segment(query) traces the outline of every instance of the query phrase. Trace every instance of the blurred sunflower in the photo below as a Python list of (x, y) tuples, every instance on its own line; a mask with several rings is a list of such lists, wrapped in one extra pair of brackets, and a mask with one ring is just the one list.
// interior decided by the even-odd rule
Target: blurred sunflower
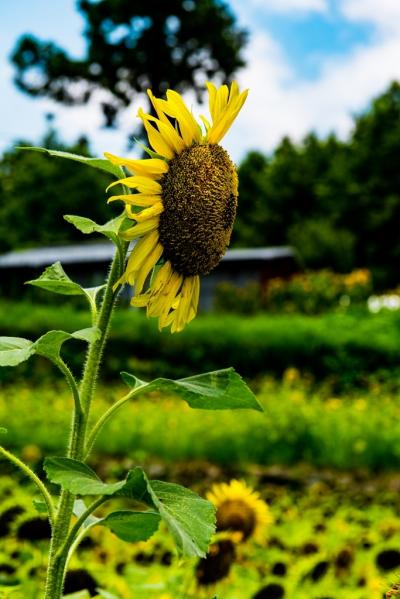
[[(212, 83), (207, 83), (211, 123), (202, 115), (203, 130), (177, 92), (168, 89), (165, 99), (155, 98), (149, 89), (148, 94), (157, 117), (144, 113), (141, 108), (138, 114), (146, 130), (151, 148), (147, 150), (151, 158), (140, 160), (124, 159), (105, 152), (106, 158), (115, 164), (126, 167), (133, 175), (112, 183), (110, 187), (120, 183), (135, 191), (130, 194), (113, 195), (108, 201), (122, 200), (125, 204), (127, 216), (136, 223), (120, 235), (127, 241), (139, 239), (131, 253), (125, 271), (118, 284), (128, 283), (134, 287), (133, 306), (146, 307), (148, 316), (159, 318), (159, 328), (171, 326), (171, 332), (180, 332), (197, 314), (201, 275), (206, 275), (219, 263), (229, 243), (237, 208), (238, 184), (236, 169), (228, 154), (219, 144), (240, 111), (246, 99), (248, 90), (240, 93), (237, 83), (232, 82), (230, 89), (225, 84), (217, 89)], [(145, 282), (160, 259), (162, 264), (144, 293)]]
[(229, 484), (225, 483), (215, 484), (207, 495), (207, 499), (213, 503), (217, 509), (217, 531), (223, 531), (227, 530), (241, 533), (243, 540), (253, 537), (258, 540), (262, 540), (266, 526), (272, 523), (272, 517), (268, 506), (261, 498), (258, 492), (255, 491), (242, 482), (237, 480), (232, 480)]

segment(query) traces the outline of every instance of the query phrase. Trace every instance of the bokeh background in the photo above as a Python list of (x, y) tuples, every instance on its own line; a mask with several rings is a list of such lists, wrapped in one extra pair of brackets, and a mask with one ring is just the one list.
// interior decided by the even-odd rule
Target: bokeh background
[[(162, 95), (169, 86), (181, 91), (196, 114), (209, 112), (203, 86), (208, 79), (218, 84), (235, 80), (250, 90), (248, 102), (223, 143), (238, 166), (240, 182), (238, 216), (230, 251), (215, 272), (203, 280), (200, 316), (181, 335), (160, 334), (139, 310), (128, 309), (128, 289), (121, 299), (104, 367), (96, 414), (123, 393), (118, 373), (126, 369), (145, 379), (160, 375), (176, 378), (232, 365), (244, 376), (265, 408), (264, 414), (206, 414), (190, 411), (173, 398), (152, 395), (126, 409), (100, 436), (93, 462), (105, 477), (115, 478), (133, 464), (143, 464), (152, 476), (183, 482), (204, 495), (213, 483), (240, 478), (259, 491), (272, 516), (261, 538), (214, 546), (205, 579), (198, 563), (177, 561), (164, 534), (142, 547), (125, 546), (103, 532), (82, 547), (74, 562), (67, 592), (103, 588), (117, 598), (222, 597), (229, 599), (379, 599), (396, 596), (397, 571), (400, 566), (399, 474), (400, 234), (400, 3), (396, 0), (183, 0), (5, 1), (0, 4), (0, 334), (36, 338), (51, 328), (73, 331), (89, 325), (89, 318), (78, 298), (60, 298), (23, 284), (59, 259), (69, 275), (82, 283), (93, 285), (103, 281), (112, 249), (103, 239), (89, 241), (62, 219), (64, 214), (79, 214), (103, 223), (118, 213), (105, 203), (108, 176), (75, 163), (16, 149), (20, 146), (38, 146), (96, 156), (106, 152), (140, 157), (143, 135), (135, 117), (139, 106), (147, 107), (146, 87)], [(0, 419), (9, 432), (5, 443), (41, 474), (43, 455), (61, 453), (67, 438), (70, 400), (62, 381), (45, 361), (37, 357), (26, 365), (0, 370)], [(10, 466), (0, 462), (0, 596), (38, 597), (45, 566), (47, 524), (32, 506), (30, 487)], [(78, 373), (82, 359), (81, 347), (71, 345), (64, 354)]]

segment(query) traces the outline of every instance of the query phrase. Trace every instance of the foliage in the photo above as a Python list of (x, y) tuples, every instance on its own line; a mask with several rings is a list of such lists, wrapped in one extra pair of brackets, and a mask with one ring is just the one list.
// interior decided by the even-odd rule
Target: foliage
[[(399, 389), (398, 381), (392, 384), (382, 383), (378, 377), (365, 380), (365, 389), (350, 389), (345, 393), (339, 393), (333, 384), (328, 382), (316, 386), (309, 377), (302, 377), (296, 369), (287, 369), (281, 382), (266, 377), (257, 383), (257, 397), (264, 409), (264, 413), (242, 412), (239, 417), (228, 410), (218, 415), (208, 410), (198, 414), (173, 396), (163, 396), (157, 391), (126, 405), (104, 428), (98, 439), (92, 465), (98, 465), (103, 477), (114, 478), (124, 476), (119, 456), (126, 455), (129, 463), (146, 463), (149, 457), (173, 463), (188, 460), (207, 460), (230, 467), (236, 464), (255, 464), (264, 465), (308, 463), (322, 468), (331, 467), (340, 469), (363, 468), (374, 470), (398, 469), (400, 465), (400, 450), (397, 442), (400, 432), (398, 397)], [(25, 458), (34, 463), (38, 462), (43, 454), (60, 454), (67, 441), (70, 402), (66, 389), (59, 383), (50, 388), (40, 384), (33, 390), (23, 383), (15, 387), (5, 386), (0, 393), (0, 422), (7, 422), (8, 434), (4, 439)], [(121, 393), (119, 385), (100, 386), (99, 392), (100, 400), (94, 410), (93, 420), (116, 402)], [(116, 457), (108, 473), (103, 465), (105, 455)], [(25, 411), (17, 413), (22, 404)]]
[[(121, 310), (115, 314), (110, 341), (111, 357), (103, 363), (104, 377), (115, 379), (115, 373), (126, 370), (135, 372), (148, 380), (157, 376), (178, 378), (190, 375), (201, 364), (204, 369), (212, 371), (219, 367), (225, 368), (233, 364), (244, 376), (252, 377), (270, 373), (280, 376), (288, 367), (293, 366), (320, 379), (329, 376), (334, 378), (338, 386), (363, 383), (365, 374), (386, 369), (391, 377), (396, 376), (398, 365), (398, 349), (400, 342), (400, 315), (396, 312), (383, 311), (377, 314), (354, 310), (344, 313), (329, 313), (318, 316), (295, 314), (282, 314), (246, 316), (217, 314), (200, 316), (190, 327), (178, 336), (159, 335), (156, 325), (137, 310)], [(57, 307), (0, 302), (0, 329), (4, 335), (14, 335), (36, 339), (48, 328), (67, 329), (71, 332), (91, 326), (90, 319), (84, 312), (73, 309), (66, 299)], [(35, 357), (26, 369), (21, 365), (14, 374), (10, 369), (3, 369), (1, 375), (3, 381), (24, 375), (39, 381), (53, 372), (40, 358)], [(69, 341), (62, 353), (73, 366), (75, 372), (79, 372), (81, 354), (77, 342)], [(132, 351), (133, 345), (138, 350), (135, 356)]]
[(360, 269), (345, 275), (338, 274), (328, 270), (304, 273), (295, 275), (289, 279), (274, 278), (269, 281), (265, 288), (256, 283), (250, 283), (243, 287), (238, 287), (229, 283), (222, 283), (217, 286), (215, 301), (215, 310), (222, 312), (231, 312), (245, 314), (252, 314), (263, 311), (290, 313), (316, 314), (339, 309), (345, 309), (351, 306), (364, 306), (371, 292), (371, 277), (369, 271), (365, 269)]
[[(23, 91), (34, 97), (45, 96), (66, 105), (86, 104), (100, 90), (103, 98), (101, 104), (106, 126), (114, 126), (118, 112), (131, 103), (136, 93), (143, 92), (150, 87), (154, 93), (163, 95), (169, 87), (180, 92), (193, 87), (200, 97), (202, 82), (216, 75), (228, 80), (244, 64), (241, 51), (246, 39), (246, 33), (237, 26), (235, 18), (226, 4), (215, 0), (177, 0), (154, 4), (141, 0), (134, 3), (129, 0), (103, 0), (95, 2), (88, 0), (79, 0), (78, 6), (85, 22), (86, 54), (80, 61), (71, 57), (53, 42), (40, 40), (31, 34), (22, 36), (13, 51), (12, 60), (16, 69), (16, 84)], [(40, 77), (31, 78), (32, 72), (39, 73)]]
[(306, 266), (310, 268), (330, 268), (343, 272), (356, 268), (368, 268), (372, 270), (375, 283), (380, 287), (397, 285), (400, 242), (396, 225), (400, 217), (400, 176), (398, 166), (398, 157), (400, 153), (400, 83), (393, 83), (386, 92), (374, 100), (366, 112), (355, 119), (354, 128), (347, 142), (341, 142), (333, 134), (326, 139), (319, 139), (313, 134), (308, 135), (301, 144), (296, 145), (286, 137), (268, 159), (256, 151), (249, 154), (239, 167), (239, 197), (238, 224), (233, 238), (237, 246), (263, 246), (291, 244), (298, 250)]
[[(176, 381), (159, 377), (147, 383), (128, 373), (123, 377), (130, 390), (93, 423), (89, 422), (89, 417), (112, 316), (120, 288), (119, 281), (127, 259), (128, 244), (123, 241), (120, 231), (124, 224), (123, 214), (101, 226), (91, 219), (68, 215), (68, 221), (85, 234), (102, 233), (114, 243), (114, 256), (105, 285), (92, 289), (81, 289), (65, 272), (60, 263), (53, 264), (37, 279), (29, 283), (56, 294), (66, 296), (85, 295), (89, 303), (92, 326), (71, 333), (61, 330), (48, 330), (34, 342), (24, 338), (0, 336), (0, 367), (14, 367), (27, 361), (36, 354), (50, 361), (62, 374), (69, 389), (72, 406), (72, 419), (67, 447), (62, 457), (46, 457), (44, 467), (49, 482), (60, 487), (56, 503), (48, 487), (30, 467), (5, 447), (0, 444), (0, 456), (19, 469), (35, 485), (42, 498), (35, 503), (41, 513), (47, 513), (47, 533), (50, 538), (44, 594), (45, 599), (62, 599), (67, 586), (65, 581), (69, 560), (83, 538), (93, 527), (100, 526), (108, 528), (121, 539), (128, 542), (147, 541), (156, 531), (161, 521), (165, 523), (181, 555), (188, 557), (205, 557), (215, 528), (215, 508), (210, 502), (199, 497), (193, 492), (178, 485), (150, 479), (140, 467), (132, 468), (123, 480), (116, 483), (105, 483), (86, 463), (101, 430), (122, 406), (137, 395), (151, 389), (166, 390), (184, 398), (191, 407), (208, 410), (241, 409), (263, 410), (245, 383), (231, 368), (198, 375)], [(81, 359), (80, 378), (76, 377), (61, 355), (64, 343), (72, 339), (85, 341), (88, 346), (85, 360)], [(68, 152), (53, 151), (35, 147), (31, 149), (73, 162), (82, 162), (97, 170), (109, 172), (118, 178), (122, 175), (119, 169), (108, 165), (103, 159), (90, 159)], [(124, 497), (135, 504), (136, 509), (112, 512), (101, 518), (92, 516), (99, 507), (115, 497)], [(92, 503), (85, 504), (81, 497), (96, 496)], [(96, 588), (95, 592), (106, 598), (109, 594)], [(1, 434), (7, 436), (7, 429), (0, 428)], [(96, 297), (101, 289), (101, 299)], [(43, 418), (47, 425), (50, 418)]]
[[(5, 152), (0, 163), (0, 251), (12, 249), (81, 241), (81, 235), (72, 227), (68, 227), (63, 220), (63, 214), (76, 212), (84, 216), (89, 216), (101, 222), (108, 220), (115, 207), (109, 208), (105, 203), (96, 199), (103, 197), (105, 189), (111, 178), (103, 173), (66, 160), (53, 160), (41, 153), (29, 152), (16, 148)], [(72, 146), (65, 146), (51, 131), (42, 142), (48, 147), (73, 152), (87, 156), (90, 150), (87, 141), (82, 139)], [(17, 144), (23, 146), (28, 145), (26, 141), (21, 141)]]
[[(249, 542), (235, 546), (236, 559), (231, 560), (229, 576), (221, 576), (216, 585), (203, 587), (196, 585), (195, 578), (197, 559), (183, 560), (174, 556), (172, 545), (163, 531), (152, 540), (138, 545), (124, 543), (104, 528), (98, 528), (90, 545), (83, 543), (71, 564), (72, 574), (68, 581), (69, 592), (86, 586), (91, 592), (73, 595), (70, 599), (87, 599), (102, 587), (101, 599), (183, 599), (221, 597), (228, 599), (254, 599), (258, 592), (285, 592), (285, 596), (300, 599), (331, 597), (339, 599), (382, 599), (384, 593), (396, 580), (396, 566), (399, 560), (400, 530), (397, 509), (398, 475), (368, 477), (360, 472), (355, 474), (313, 470), (309, 468), (249, 469), (245, 474), (270, 505), (274, 520), (258, 543)], [(36, 596), (47, 545), (44, 539), (32, 539), (24, 523), (36, 521), (36, 529), (41, 530), (29, 496), (30, 488), (11, 486), (10, 479), (3, 477), (0, 481), (0, 521), (11, 505), (17, 512), (8, 513), (9, 537), (2, 541), (0, 552), (3, 585), (21, 582), (11, 595), (11, 599), (23, 599)], [(215, 468), (188, 463), (184, 467), (193, 474), (197, 471), (203, 480), (196, 480), (196, 488), (204, 494), (210, 487)], [(229, 472), (219, 472), (217, 476), (229, 477)], [(18, 563), (14, 558), (17, 552), (21, 557)]]

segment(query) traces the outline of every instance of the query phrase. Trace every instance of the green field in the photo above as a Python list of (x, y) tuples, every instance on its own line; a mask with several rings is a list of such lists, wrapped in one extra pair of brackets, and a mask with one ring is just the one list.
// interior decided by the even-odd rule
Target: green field
[[(203, 462), (191, 463), (172, 469), (158, 462), (147, 466), (160, 475), (187, 482), (195, 473), (199, 480), (194, 486), (198, 492), (204, 493), (214, 480), (233, 476), (244, 476), (260, 489), (272, 512), (274, 523), (268, 527), (262, 540), (257, 544), (251, 541), (236, 546), (236, 553), (228, 575), (215, 584), (199, 586), (196, 581), (197, 560), (181, 560), (175, 557), (171, 540), (162, 531), (150, 541), (136, 545), (124, 543), (103, 528), (96, 529), (71, 562), (71, 573), (67, 581), (67, 590), (77, 590), (83, 585), (92, 590), (97, 586), (111, 592), (120, 599), (177, 599), (202, 598), (251, 599), (264, 587), (264, 597), (283, 597), (301, 599), (382, 599), (384, 593), (396, 579), (396, 569), (400, 564), (400, 523), (397, 516), (399, 479), (398, 475), (371, 478), (360, 472), (354, 475), (326, 470), (314, 471), (309, 468), (286, 469), (253, 467), (246, 470), (222, 470)], [(17, 490), (8, 477), (0, 479), (1, 510), (0, 521), (2, 540), (0, 552), (0, 583), (17, 585), (11, 597), (17, 599), (40, 597), (38, 589), (43, 581), (48, 528), (46, 521), (40, 519), (32, 506), (29, 486)], [(118, 468), (123, 459), (109, 463), (110, 470)], [(13, 517), (7, 516), (7, 510), (19, 508)]]
[[(155, 393), (126, 405), (105, 427), (97, 442), (96, 449), (99, 455), (122, 456), (136, 460), (148, 457), (162, 457), (164, 461), (206, 459), (224, 465), (255, 463), (262, 465), (308, 463), (315, 466), (341, 468), (396, 469), (400, 464), (400, 403), (396, 386), (372, 381), (366, 389), (336, 395), (328, 382), (317, 386), (307, 377), (301, 377), (297, 370), (289, 369), (281, 383), (267, 377), (253, 384), (265, 412), (237, 411), (216, 412), (192, 410), (181, 400)], [(4, 438), (6, 445), (23, 452), (25, 447), (36, 446), (39, 453), (60, 455), (67, 441), (71, 400), (68, 390), (59, 382), (43, 386), (4, 386), (0, 393), (0, 424), (10, 431)], [(122, 385), (98, 387), (93, 419), (126, 392)]]
[[(115, 374), (125, 368), (149, 380), (159, 371), (172, 377), (218, 367), (217, 356), (252, 375), (248, 380), (265, 412), (192, 410), (179, 398), (154, 392), (126, 404), (100, 434), (89, 462), (105, 481), (118, 480), (133, 466), (140, 465), (153, 477), (185, 484), (204, 496), (213, 483), (241, 477), (262, 494), (274, 518), (257, 543), (253, 540), (213, 550), (215, 576), (221, 568), (230, 571), (215, 584), (202, 585), (197, 582), (198, 561), (181, 561), (175, 554), (171, 540), (163, 529), (149, 542), (136, 545), (124, 543), (102, 528), (95, 529), (72, 560), (66, 591), (105, 589), (105, 599), (308, 599), (382, 599), (400, 572), (400, 522), (398, 518), (400, 410), (396, 347), (400, 346), (400, 322), (396, 314), (385, 313), (371, 316), (364, 312), (318, 316), (284, 315), (277, 317), (262, 315), (244, 319), (231, 315), (222, 325), (230, 332), (223, 337), (218, 316), (202, 316), (180, 337), (163, 336), (139, 313), (122, 311), (116, 316), (110, 356), (104, 359), (106, 379), (97, 387), (91, 422), (127, 391)], [(8, 428), (2, 443), (20, 456), (41, 476), (44, 455), (62, 455), (67, 442), (72, 401), (68, 388), (47, 361), (35, 357), (23, 367), (3, 370), (0, 392), (0, 427)], [(40, 588), (45, 574), (48, 526), (32, 504), (32, 490), (13, 467), (2, 461), (0, 484), (0, 597), (40, 599)], [(17, 324), (16, 334), (35, 339), (48, 328), (78, 329), (88, 325), (84, 314), (65, 305), (60, 311), (44, 306), (29, 311), (27, 304), (17, 304), (7, 312), (10, 328)], [(83, 347), (72, 343), (68, 354), (77, 364)], [(149, 349), (156, 336), (160, 341), (152, 355)]]

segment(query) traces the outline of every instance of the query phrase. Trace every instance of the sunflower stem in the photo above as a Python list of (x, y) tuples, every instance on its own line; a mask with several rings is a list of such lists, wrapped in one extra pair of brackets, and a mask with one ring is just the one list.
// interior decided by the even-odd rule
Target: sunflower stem
[(47, 507), (48, 515), (51, 526), (54, 524), (55, 512), (54, 506), (52, 498), (47, 489), (43, 483), (40, 479), (28, 466), (13, 454), (5, 449), (4, 447), (0, 446), (0, 454), (1, 454), (12, 463), (18, 467), (25, 475), (29, 477), (36, 486), (42, 495)]
[[(75, 402), (67, 457), (78, 460), (84, 459), (84, 449), (86, 440), (87, 424), (96, 383), (98, 378), (100, 365), (109, 330), (112, 314), (116, 301), (117, 293), (114, 289), (115, 282), (121, 274), (122, 262), (126, 255), (128, 244), (124, 244), (122, 254), (117, 250), (111, 265), (99, 314), (96, 321), (96, 325), (101, 331), (100, 337), (89, 345), (81, 382), (79, 390), (79, 405), (75, 392), (74, 396)], [(62, 595), (68, 555), (68, 551), (62, 551), (66, 538), (71, 539), (69, 536), (75, 496), (66, 490), (62, 490), (56, 515), (52, 535), (44, 599), (61, 599)]]

